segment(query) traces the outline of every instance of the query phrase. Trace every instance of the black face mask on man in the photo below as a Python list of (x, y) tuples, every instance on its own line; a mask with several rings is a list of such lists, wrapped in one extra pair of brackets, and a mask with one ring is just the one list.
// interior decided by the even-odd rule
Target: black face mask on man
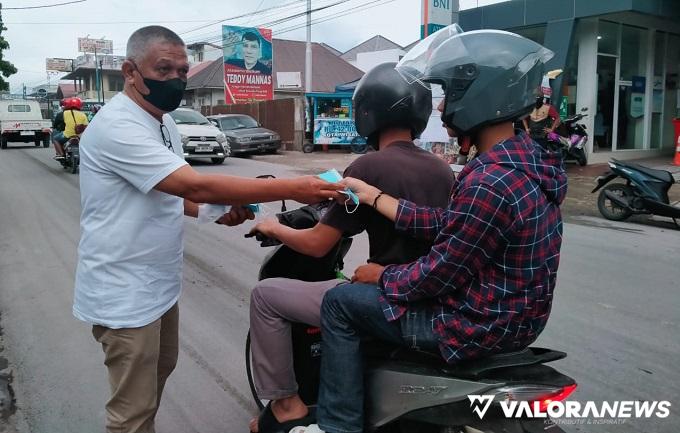
[(144, 77), (136, 64), (132, 63), (137, 71), (143, 79), (144, 84), (149, 90), (149, 94), (145, 95), (140, 92), (143, 98), (152, 105), (162, 111), (167, 112), (173, 111), (179, 107), (181, 103), (187, 83), (179, 78), (175, 78), (167, 80), (155, 80)]

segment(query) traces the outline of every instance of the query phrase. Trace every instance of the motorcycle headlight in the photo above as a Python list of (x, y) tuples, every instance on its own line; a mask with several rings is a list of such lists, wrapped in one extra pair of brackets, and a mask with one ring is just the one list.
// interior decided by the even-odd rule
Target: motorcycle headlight
[(181, 141), (183, 145), (187, 145), (188, 144), (190, 140), (188, 136), (183, 134), (181, 134)]
[(226, 136), (222, 133), (221, 133), (216, 136), (216, 141), (221, 144), (223, 144), (227, 141)]

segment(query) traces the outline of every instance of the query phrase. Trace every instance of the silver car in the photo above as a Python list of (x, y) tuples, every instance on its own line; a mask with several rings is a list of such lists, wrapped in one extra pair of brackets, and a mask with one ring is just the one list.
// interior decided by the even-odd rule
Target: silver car
[(245, 153), (267, 152), (274, 153), (281, 147), (281, 140), (279, 134), (274, 131), (264, 128), (253, 118), (247, 115), (241, 114), (222, 114), (222, 115), (207, 116), (225, 135), (228, 141), (232, 154)]

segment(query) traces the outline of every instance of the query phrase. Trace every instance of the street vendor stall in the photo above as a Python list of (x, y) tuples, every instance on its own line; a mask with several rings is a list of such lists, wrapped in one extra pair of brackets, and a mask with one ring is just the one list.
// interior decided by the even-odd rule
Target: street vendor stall
[(313, 151), (315, 145), (332, 145), (349, 146), (353, 153), (365, 153), (367, 149), (366, 140), (358, 135), (353, 118), (352, 105), (352, 92), (336, 92), (334, 93), (306, 93), (307, 100), (306, 139), (302, 150), (308, 153)]

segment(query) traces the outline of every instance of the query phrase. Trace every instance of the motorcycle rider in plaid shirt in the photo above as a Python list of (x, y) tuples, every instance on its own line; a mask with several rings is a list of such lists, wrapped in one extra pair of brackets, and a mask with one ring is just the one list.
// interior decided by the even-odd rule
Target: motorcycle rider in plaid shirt
[(444, 86), (445, 98), (438, 108), (449, 134), (458, 138), (469, 137), (477, 145), (478, 156), (467, 164), (455, 182), (448, 207), (444, 209), (421, 207), (411, 202), (392, 197), (357, 179), (347, 178), (342, 182), (358, 195), (361, 203), (374, 209), (395, 222), (395, 228), (409, 233), (414, 237), (434, 241), (430, 253), (409, 264), (382, 266), (372, 263), (359, 267), (352, 278), (353, 284), (338, 286), (325, 294), (321, 312), (323, 344), (317, 425), (295, 428), (290, 432), (361, 432), (363, 428), (363, 373), (361, 340), (370, 336), (414, 349), (438, 352), (448, 364), (477, 359), (495, 353), (521, 350), (534, 342), (545, 326), (550, 313), (559, 262), (562, 233), (562, 221), (559, 206), (566, 194), (567, 178), (559, 155), (546, 151), (523, 132), (513, 130), (513, 122), (531, 112), (544, 72), (544, 64), (554, 54), (542, 46), (515, 34), (491, 30), (452, 35), (431, 53), (419, 80)]

